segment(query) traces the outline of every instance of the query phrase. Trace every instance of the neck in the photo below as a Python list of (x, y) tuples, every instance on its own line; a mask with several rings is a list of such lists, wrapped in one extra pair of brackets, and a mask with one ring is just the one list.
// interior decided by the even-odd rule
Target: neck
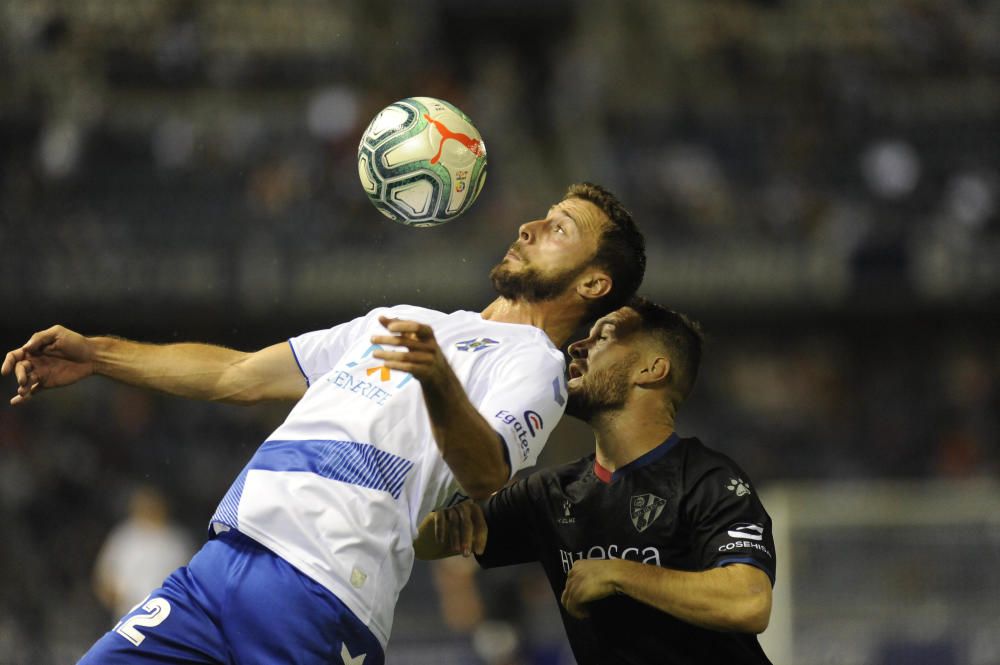
[(666, 440), (674, 431), (674, 416), (663, 408), (662, 403), (650, 404), (651, 400), (635, 399), (628, 402), (620, 409), (599, 414), (589, 423), (595, 431), (597, 461), (606, 469), (614, 471), (642, 456)]
[(540, 302), (528, 302), (521, 300), (512, 300), (502, 297), (496, 299), (481, 312), (482, 318), (499, 322), (525, 324), (531, 325), (543, 330), (556, 347), (562, 347), (577, 328), (584, 322), (585, 310), (579, 303), (566, 296)]

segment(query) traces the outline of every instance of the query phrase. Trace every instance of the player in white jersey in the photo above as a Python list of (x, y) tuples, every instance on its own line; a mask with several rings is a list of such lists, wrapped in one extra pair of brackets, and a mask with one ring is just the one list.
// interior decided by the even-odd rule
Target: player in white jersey
[(566, 396), (561, 345), (585, 320), (619, 307), (639, 287), (645, 264), (643, 241), (628, 213), (610, 193), (595, 184), (573, 185), (543, 219), (526, 223), (491, 277), (499, 297), (481, 312), (458, 311), (450, 314), (409, 306), (382, 308), (328, 330), (311, 332), (250, 354), (205, 344), (152, 345), (105, 337), (87, 338), (58, 325), (38, 333), (6, 356), (1, 371), (16, 377), (19, 389), (10, 403), (19, 405), (43, 389), (67, 385), (93, 374), (186, 397), (240, 403), (277, 399), (298, 400), (284, 423), (261, 445), (223, 499), (211, 521), (211, 538), (199, 553), (94, 645), (82, 663), (382, 663), (398, 594), (410, 574), (417, 526), (426, 515), (463, 495), (485, 499), (518, 470), (532, 464), (563, 411)]

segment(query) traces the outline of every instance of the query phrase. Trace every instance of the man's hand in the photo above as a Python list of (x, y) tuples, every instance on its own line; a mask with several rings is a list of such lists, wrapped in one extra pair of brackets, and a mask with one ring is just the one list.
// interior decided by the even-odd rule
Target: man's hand
[(370, 342), (381, 345), (403, 347), (406, 351), (377, 350), (371, 356), (384, 361), (387, 369), (410, 373), (426, 387), (439, 389), (446, 384), (452, 372), (435, 338), (430, 326), (417, 322), (380, 316), (379, 321), (392, 335), (373, 335)]
[(487, 540), (488, 530), (482, 510), (475, 501), (467, 500), (452, 507), (433, 513), (433, 524), (435, 540), (438, 544), (456, 554), (460, 553), (465, 557), (469, 557), (474, 552), (479, 555), (484, 552)]
[(614, 582), (616, 566), (622, 562), (614, 560), (588, 560), (582, 559), (575, 561), (567, 576), (566, 583), (561, 598), (561, 602), (570, 615), (578, 619), (589, 617), (589, 612), (585, 604), (609, 596), (618, 591)]
[(384, 362), (384, 369), (408, 372), (420, 382), (431, 427), (431, 431), (439, 451), (466, 495), (476, 499), (485, 499), (501, 487), (511, 476), (505, 442), (471, 403), (462, 385), (437, 342), (430, 326), (419, 322), (380, 316), (379, 321), (391, 334), (371, 336), (372, 344), (400, 347), (404, 350), (377, 349), (371, 356)]
[(35, 333), (23, 346), (6, 354), (0, 372), (4, 376), (13, 373), (18, 385), (17, 393), (9, 402), (15, 406), (28, 400), (39, 390), (72, 384), (92, 374), (94, 370), (93, 360), (94, 349), (90, 339), (61, 326), (57, 325), (46, 330)]

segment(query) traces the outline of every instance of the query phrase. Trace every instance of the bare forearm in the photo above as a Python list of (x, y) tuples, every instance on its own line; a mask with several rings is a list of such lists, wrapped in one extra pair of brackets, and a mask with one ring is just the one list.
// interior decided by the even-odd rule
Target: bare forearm
[(442, 386), (424, 387), (424, 395), (435, 440), (444, 459), (465, 491), (474, 499), (484, 499), (501, 487), (509, 479), (509, 470), (498, 435), (472, 405), (457, 378), (452, 374)]
[(108, 337), (91, 338), (94, 345), (94, 372), (115, 380), (144, 388), (152, 389), (187, 398), (234, 403), (251, 403), (261, 400), (281, 397), (268, 385), (274, 379), (261, 372), (247, 371), (245, 367), (252, 354), (209, 344), (183, 343), (164, 345), (149, 344)]
[(695, 572), (681, 571), (627, 561), (616, 561), (617, 566), (612, 582), (615, 590), (687, 622), (712, 630), (760, 633), (766, 628), (770, 613), (771, 597), (769, 580), (763, 572), (749, 566), (735, 565)]

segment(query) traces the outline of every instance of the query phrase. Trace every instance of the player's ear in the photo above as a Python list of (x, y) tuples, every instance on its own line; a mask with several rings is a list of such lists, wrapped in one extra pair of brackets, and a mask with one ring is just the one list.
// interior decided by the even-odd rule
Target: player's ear
[(661, 355), (652, 355), (646, 357), (641, 361), (637, 381), (638, 385), (647, 385), (659, 382), (665, 381), (669, 375), (671, 366), (668, 357)]
[(609, 275), (605, 271), (595, 269), (586, 271), (578, 282), (576, 288), (578, 294), (585, 299), (598, 299), (610, 293), (612, 286), (612, 281)]

